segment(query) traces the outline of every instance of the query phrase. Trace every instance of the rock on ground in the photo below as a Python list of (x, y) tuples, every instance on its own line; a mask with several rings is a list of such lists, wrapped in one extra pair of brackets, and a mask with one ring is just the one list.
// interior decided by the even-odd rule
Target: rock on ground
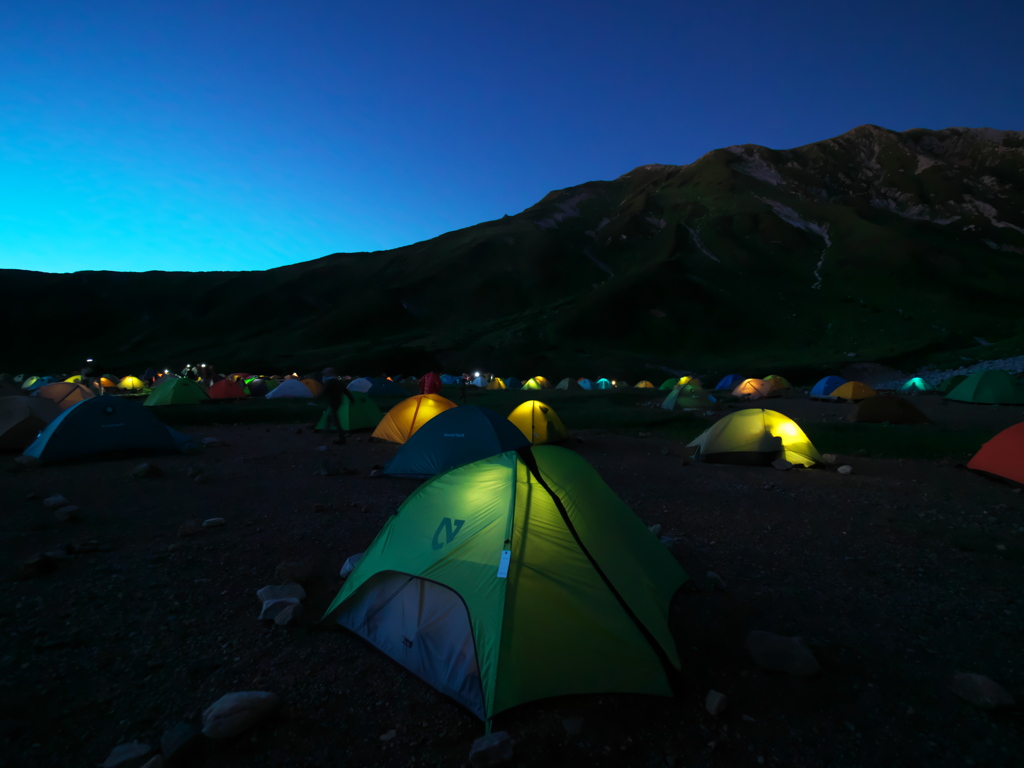
[(983, 709), (992, 709), (1002, 706), (1012, 706), (1015, 702), (1014, 697), (999, 684), (987, 677), (979, 674), (967, 673), (961, 673), (954, 676), (951, 686), (952, 692), (973, 705)]
[(474, 741), (469, 757), (472, 768), (485, 768), (491, 766), (500, 766), (510, 764), (513, 758), (515, 742), (506, 731), (497, 731), (479, 738)]
[(726, 695), (714, 690), (710, 690), (706, 696), (705, 705), (707, 710), (711, 715), (716, 716), (720, 715), (725, 709), (728, 703), (728, 698)]
[(116, 746), (105, 761), (101, 764), (102, 768), (116, 768), (120, 766), (127, 766), (150, 754), (153, 750), (150, 745), (135, 741)]
[(275, 624), (279, 626), (292, 626), (298, 623), (301, 619), (303, 609), (301, 605), (296, 603), (285, 607), (277, 613), (274, 619)]
[(276, 620), (277, 616), (287, 608), (300, 605), (300, 601), (295, 598), (281, 598), (277, 599), (272, 599), (264, 601), (259, 620)]
[(272, 600), (291, 598), (298, 600), (305, 599), (306, 593), (303, 587), (297, 583), (291, 583), (282, 585), (268, 585), (258, 590), (257, 595), (260, 600), (264, 602)]
[(272, 692), (250, 691), (248, 692), (235, 692), (224, 695), (204, 711), (202, 719), (203, 725), (202, 733), (208, 737), (216, 739), (228, 738), (239, 735), (269, 715), (278, 705), (279, 697)]
[(55, 509), (69, 505), (70, 503), (62, 494), (57, 494), (46, 498), (42, 502), (45, 507), (51, 509)]
[(783, 636), (768, 632), (756, 630), (748, 634), (746, 645), (748, 651), (757, 665), (764, 669), (774, 671), (785, 671), (791, 674), (802, 676), (814, 674), (820, 670), (820, 665), (813, 655), (806, 647), (800, 638)]

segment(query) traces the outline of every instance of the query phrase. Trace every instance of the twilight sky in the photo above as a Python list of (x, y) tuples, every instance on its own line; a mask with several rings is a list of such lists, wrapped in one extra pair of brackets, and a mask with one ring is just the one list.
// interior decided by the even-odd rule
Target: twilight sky
[(555, 189), (621, 175), (642, 163), (689, 163), (711, 149), (745, 142), (787, 149), (834, 136), (867, 122), (898, 130), (963, 126), (1024, 130), (1023, 2), (813, 1), (698, 3), (681, 0), (610, 0), (351, 2), (344, 0), (2, 0), (0, 9), (0, 267), (45, 271), (266, 269), (335, 253), (389, 249), (520, 211)]

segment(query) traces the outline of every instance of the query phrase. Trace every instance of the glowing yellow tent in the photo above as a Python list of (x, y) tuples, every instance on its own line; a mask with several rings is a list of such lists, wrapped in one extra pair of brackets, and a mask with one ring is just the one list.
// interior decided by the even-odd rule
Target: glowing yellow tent
[(127, 376), (117, 384), (117, 388), (124, 390), (137, 391), (141, 391), (145, 386), (143, 381), (137, 377), (133, 376)]
[(809, 466), (824, 460), (798, 425), (788, 417), (775, 411), (757, 408), (749, 408), (732, 413), (717, 422), (688, 445), (696, 449), (695, 457), (711, 463), (768, 464), (781, 457), (794, 464)]
[(531, 400), (521, 404), (511, 412), (508, 418), (534, 445), (559, 442), (568, 438), (569, 433), (553, 408), (537, 400)]
[(851, 381), (840, 386), (829, 394), (831, 397), (853, 401), (862, 400), (877, 395), (876, 391), (869, 386), (861, 382), (855, 381)]
[(498, 377), (494, 377), (488, 384), (485, 389), (492, 390), (502, 390), (506, 389), (506, 386), (504, 380)]
[(772, 384), (761, 379), (748, 378), (733, 389), (732, 395), (739, 397), (745, 397), (751, 399), (757, 399), (770, 396), (774, 390)]
[(394, 406), (382, 419), (372, 434), (372, 437), (396, 443), (403, 444), (425, 423), (443, 411), (456, 407), (455, 403), (437, 394), (411, 396)]
[(545, 377), (541, 376), (535, 376), (524, 383), (522, 388), (526, 390), (531, 390), (548, 389), (552, 387)]

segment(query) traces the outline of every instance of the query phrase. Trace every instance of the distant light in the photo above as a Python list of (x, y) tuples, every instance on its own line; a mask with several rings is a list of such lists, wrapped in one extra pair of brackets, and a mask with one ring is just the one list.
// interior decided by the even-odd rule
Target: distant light
[(474, 376), (479, 378), (480, 374), (479, 372), (475, 372)]

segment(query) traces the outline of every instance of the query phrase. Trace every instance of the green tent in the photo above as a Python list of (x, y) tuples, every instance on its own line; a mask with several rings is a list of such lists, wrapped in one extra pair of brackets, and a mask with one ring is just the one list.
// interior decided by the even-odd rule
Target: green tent
[(200, 384), (187, 378), (174, 378), (155, 388), (143, 403), (144, 406), (153, 406), (195, 404), (210, 398)]
[(944, 394), (948, 393), (965, 380), (967, 379), (967, 375), (957, 374), (946, 379), (939, 384), (936, 388), (940, 393)]
[(338, 622), (483, 719), (528, 701), (569, 694), (624, 692), (671, 695), (680, 663), (667, 620), (670, 598), (688, 577), (669, 552), (577, 453), (554, 445), (510, 451), (450, 470), (421, 485), (383, 527), (327, 611), (338, 611)]
[[(348, 394), (352, 397), (343, 396), (338, 411), (339, 420), (343, 431), (353, 431), (363, 429), (375, 429), (383, 417), (381, 410), (369, 396), (361, 392), (349, 390)], [(328, 407), (323, 413), (314, 431), (328, 431)]]
[(982, 404), (1002, 404), (1013, 405), (1024, 404), (1024, 390), (1008, 372), (999, 370), (991, 370), (972, 373), (946, 394), (946, 399), (963, 402)]
[(680, 377), (674, 377), (665, 380), (658, 388), (660, 390), (671, 390), (680, 384)]
[(681, 386), (677, 386), (668, 394), (662, 403), (661, 407), (667, 410), (694, 408), (711, 408), (716, 400), (704, 390), (691, 384)]
[(901, 385), (900, 390), (906, 394), (913, 394), (923, 392), (935, 392), (936, 388), (921, 377), (914, 377), (909, 379)]

